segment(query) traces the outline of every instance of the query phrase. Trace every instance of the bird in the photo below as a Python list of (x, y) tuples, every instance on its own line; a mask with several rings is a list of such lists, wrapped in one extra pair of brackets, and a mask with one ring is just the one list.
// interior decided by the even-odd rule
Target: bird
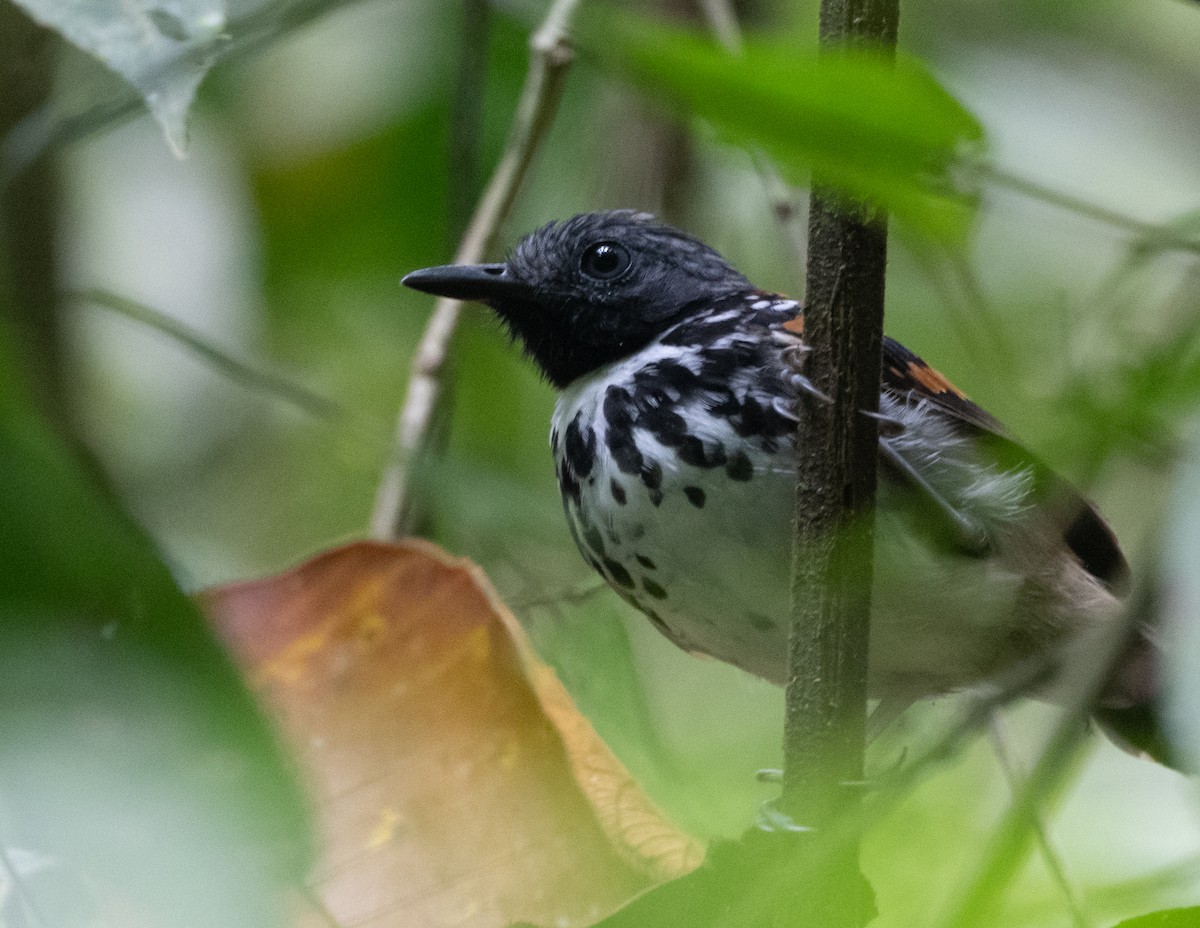
[[(755, 286), (710, 246), (646, 213), (628, 209), (587, 213), (548, 223), (521, 239), (503, 262), (424, 268), (402, 278), (410, 289), (488, 305), (558, 393), (549, 440), (568, 528), (583, 558), (618, 595), (647, 617), (660, 632), (684, 650), (717, 658), (776, 684), (786, 684), (790, 563), (798, 420), (809, 403), (827, 401), (803, 373), (806, 352), (801, 302)], [(1116, 536), (1094, 506), (932, 367), (898, 342), (884, 338), (878, 411), (880, 460), (868, 675), (869, 695), (899, 707), (996, 679), (1035, 655), (1051, 667), (1047, 691), (1088, 641), (1118, 620), (1131, 575)], [(1152, 736), (1143, 735), (1149, 692), (1145, 641), (1138, 638), (1096, 709), (1116, 735), (1150, 751)]]

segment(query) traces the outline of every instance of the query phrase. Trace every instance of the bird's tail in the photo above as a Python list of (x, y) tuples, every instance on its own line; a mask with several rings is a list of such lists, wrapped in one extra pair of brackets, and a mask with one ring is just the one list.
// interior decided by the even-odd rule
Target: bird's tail
[(1148, 624), (1135, 627), (1128, 647), (1094, 716), (1099, 725), (1117, 745), (1135, 754), (1144, 755), (1163, 764), (1177, 768), (1178, 764), (1160, 724), (1162, 648), (1155, 628)]

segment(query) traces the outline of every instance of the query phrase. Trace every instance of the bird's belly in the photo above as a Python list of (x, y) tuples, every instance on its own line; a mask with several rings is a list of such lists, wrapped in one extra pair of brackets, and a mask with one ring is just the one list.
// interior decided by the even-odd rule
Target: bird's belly
[[(594, 472), (578, 484), (577, 499), (564, 494), (564, 508), (581, 553), (622, 597), (646, 614), (660, 630), (685, 650), (707, 654), (781, 685), (786, 679), (793, 473), (786, 465), (775, 466), (775, 456), (755, 455), (752, 479), (731, 481), (723, 469), (682, 466), (668, 454), (659, 460), (663, 474), (655, 492), (600, 454)], [(877, 526), (876, 561), (870, 653), (871, 688), (875, 696), (900, 690), (924, 696), (966, 686), (1002, 666), (1020, 580), (993, 561), (934, 550), (910, 533), (900, 519), (890, 515), (885, 496)]]

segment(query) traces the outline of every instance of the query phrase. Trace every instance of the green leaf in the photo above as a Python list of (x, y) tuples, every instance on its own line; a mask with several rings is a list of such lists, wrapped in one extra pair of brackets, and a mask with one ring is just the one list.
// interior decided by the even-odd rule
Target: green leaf
[(1190, 907), (1165, 910), (1144, 915), (1120, 922), (1115, 928), (1200, 928), (1200, 907)]
[(140, 530), (122, 513), (89, 465), (37, 415), (27, 392), (7, 327), (0, 325), (0, 606), (0, 842), (53, 861), (121, 908), (142, 914), (147, 924), (265, 926), (283, 923), (280, 887), (298, 884), (311, 859), (306, 810), (290, 765), (227, 657)]
[(807, 56), (793, 47), (762, 41), (748, 41), (742, 54), (733, 55), (697, 33), (669, 27), (644, 19), (603, 11), (586, 19), (581, 43), (604, 69), (627, 79), (677, 110), (707, 121), (729, 142), (761, 148), (793, 182), (804, 182), (809, 172), (856, 198), (884, 206), (929, 237), (952, 241), (964, 235), (974, 207), (971, 199), (955, 191), (950, 170), (966, 147), (980, 144), (984, 134), (978, 121), (915, 60), (904, 56), (893, 62), (879, 50), (858, 48)]
[[(751, 829), (738, 842), (722, 842), (711, 847), (704, 864), (692, 873), (659, 885), (637, 897), (621, 909), (596, 924), (593, 928), (726, 928), (753, 925), (799, 926), (800, 919), (795, 912), (795, 900), (815, 885), (824, 885), (855, 867), (845, 868), (840, 850), (823, 843), (816, 833), (765, 832)], [(857, 903), (862, 912), (860, 923), (865, 924), (873, 916), (874, 902), (871, 888), (860, 875), (852, 885), (841, 885), (840, 897), (847, 908)]]
[(176, 154), (182, 155), (186, 147), (186, 118), (197, 89), (215, 58), (213, 44), (227, 26), (224, 0), (15, 0), (34, 20), (50, 28), (124, 78), (140, 94)]

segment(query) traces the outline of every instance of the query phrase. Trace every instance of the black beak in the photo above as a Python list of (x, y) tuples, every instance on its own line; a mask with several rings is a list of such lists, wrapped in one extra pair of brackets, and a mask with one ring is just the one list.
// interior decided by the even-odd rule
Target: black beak
[(487, 302), (532, 298), (534, 289), (509, 275), (505, 263), (478, 265), (449, 265), (422, 269), (411, 272), (402, 279), (401, 283), (411, 288), (434, 295), (456, 299)]

